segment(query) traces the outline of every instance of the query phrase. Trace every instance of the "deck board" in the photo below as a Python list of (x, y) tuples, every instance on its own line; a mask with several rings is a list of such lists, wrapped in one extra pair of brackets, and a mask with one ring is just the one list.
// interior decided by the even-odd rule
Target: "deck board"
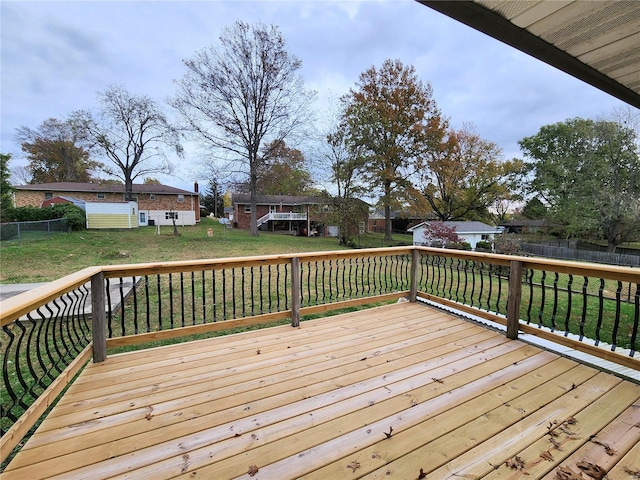
[[(3, 479), (199, 478), (204, 479), (244, 478), (249, 479), (417, 478), (421, 469), (431, 478), (554, 478), (557, 466), (578, 470), (577, 463), (587, 459), (611, 472), (611, 478), (628, 478), (627, 470), (640, 470), (637, 464), (640, 433), (640, 386), (520, 341), (507, 340), (504, 335), (424, 305), (404, 303), (305, 322), (298, 328), (284, 326), (112, 356), (105, 362), (87, 367), (3, 473)], [(518, 455), (522, 468), (512, 469), (505, 462)], [(254, 464), (259, 470), (252, 476), (248, 472)]]

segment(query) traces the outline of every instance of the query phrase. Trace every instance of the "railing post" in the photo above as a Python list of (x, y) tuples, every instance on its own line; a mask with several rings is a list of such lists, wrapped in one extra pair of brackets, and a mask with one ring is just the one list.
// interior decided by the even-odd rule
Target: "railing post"
[(93, 356), (93, 363), (103, 362), (106, 358), (106, 324), (105, 301), (105, 285), (103, 272), (98, 272), (91, 277), (92, 328)]
[(300, 322), (300, 300), (301, 296), (300, 283), (300, 262), (299, 257), (293, 257), (291, 260), (292, 277), (291, 292), (291, 311), (292, 327), (298, 327)]
[(416, 302), (417, 300), (418, 268), (421, 257), (420, 253), (414, 245), (412, 252), (412, 258), (410, 276), (410, 302)]
[(514, 340), (518, 338), (519, 322), (519, 317), (521, 301), (522, 287), (523, 265), (521, 261), (515, 260), (511, 260), (510, 264), (509, 281), (509, 288), (507, 310), (507, 330), (506, 334), (507, 338)]

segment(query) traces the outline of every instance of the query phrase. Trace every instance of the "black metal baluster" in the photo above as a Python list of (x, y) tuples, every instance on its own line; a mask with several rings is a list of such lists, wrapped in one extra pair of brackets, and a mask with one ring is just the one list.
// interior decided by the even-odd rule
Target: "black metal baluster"
[(640, 283), (636, 285), (636, 289), (634, 299), (634, 322), (630, 342), (630, 355), (632, 358), (637, 350), (637, 340), (638, 332), (640, 328)]
[(172, 275), (170, 272), (168, 276), (169, 288), (169, 302), (170, 324), (170, 328), (173, 329), (174, 327), (174, 312), (173, 291), (173, 280)]
[(541, 287), (541, 298), (539, 314), (538, 316), (539, 320), (539, 327), (544, 325), (543, 317), (544, 309), (546, 301), (546, 282), (545, 284), (546, 276), (546, 271), (543, 270), (542, 273), (540, 285)]
[(216, 322), (218, 321), (217, 312), (217, 304), (218, 304), (216, 292), (216, 274), (217, 272), (214, 268), (211, 273), (212, 281), (212, 311), (213, 321)]
[(227, 319), (227, 296), (226, 289), (226, 268), (221, 270), (222, 278), (222, 306), (223, 314), (222, 319), (225, 320)]
[(196, 317), (195, 313), (196, 309), (195, 285), (195, 273), (193, 270), (191, 273), (191, 309), (192, 321), (192, 325), (196, 325)]
[(111, 282), (108, 277), (106, 280), (106, 288), (107, 310), (107, 322), (108, 338), (113, 338), (113, 330), (112, 332), (113, 324), (113, 318), (112, 305), (110, 291), (110, 286)]
[(551, 320), (551, 331), (556, 331), (556, 319), (558, 303), (558, 288), (559, 276), (558, 272), (555, 272), (553, 287), (554, 296)]
[(579, 340), (582, 341), (585, 335), (584, 333), (584, 329), (586, 322), (587, 315), (588, 297), (588, 282), (589, 280), (587, 276), (584, 276), (584, 281), (582, 291), (583, 300), (582, 315), (580, 320), (579, 331)]
[(161, 331), (163, 330), (162, 311), (162, 296), (161, 279), (160, 274), (156, 274), (156, 281), (157, 289), (158, 303), (157, 301), (158, 307), (158, 330)]
[[(132, 279), (133, 285), (132, 283), (133, 306), (133, 312), (134, 334), (139, 334), (138, 319), (138, 313), (137, 290), (137, 286), (136, 277), (132, 275)], [(123, 308), (124, 310), (124, 305)]]
[(573, 275), (569, 274), (567, 286), (567, 310), (565, 318), (564, 328), (565, 332), (563, 336), (568, 337), (570, 328), (570, 322), (572, 309), (573, 293), (572, 287), (573, 283)]
[(598, 292), (598, 318), (596, 326), (595, 335), (596, 338), (595, 345), (598, 346), (601, 340), (600, 336), (600, 332), (602, 324), (604, 311), (604, 296), (605, 280), (600, 278), (600, 286)]
[(185, 304), (184, 283), (184, 277), (183, 272), (180, 272), (180, 298), (181, 320), (181, 326), (184, 327), (185, 325)]
[(205, 270), (201, 271), (202, 294), (202, 322), (203, 324), (207, 323), (206, 306), (206, 275)]
[(617, 337), (620, 324), (621, 302), (622, 292), (623, 286), (621, 281), (617, 281), (618, 285), (616, 291), (616, 308), (615, 313), (614, 326), (612, 332), (611, 351), (615, 351), (617, 346)]
[(126, 336), (126, 328), (125, 307), (124, 294), (123, 279), (121, 276), (119, 279), (120, 281), (118, 289), (120, 301), (120, 314), (121, 320), (120, 324), (121, 330), (121, 336)]
[[(150, 308), (149, 285), (149, 280), (147, 275), (145, 275), (144, 278), (145, 299), (146, 307), (146, 332), (151, 332), (150, 317)], [(157, 303), (160, 304), (160, 302)]]

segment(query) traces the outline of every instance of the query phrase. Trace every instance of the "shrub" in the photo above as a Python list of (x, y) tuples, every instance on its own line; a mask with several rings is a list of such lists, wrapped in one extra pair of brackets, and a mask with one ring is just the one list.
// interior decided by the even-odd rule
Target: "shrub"
[(465, 241), (457, 241), (459, 242), (454, 242), (446, 244), (446, 248), (461, 250), (471, 251), (472, 249), (470, 243)]
[(485, 241), (478, 241), (476, 245), (476, 251), (486, 251), (490, 252), (493, 250), (491, 242)]
[(51, 207), (41, 208), (31, 206), (14, 208), (3, 213), (2, 220), (5, 222), (21, 222), (38, 221), (67, 218), (70, 230), (79, 230), (84, 228), (86, 224), (85, 213), (82, 209), (72, 204), (57, 204)]

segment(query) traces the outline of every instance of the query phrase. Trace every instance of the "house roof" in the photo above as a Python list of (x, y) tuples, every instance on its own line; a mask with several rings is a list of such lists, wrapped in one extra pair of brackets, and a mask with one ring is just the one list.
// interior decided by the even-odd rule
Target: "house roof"
[[(256, 196), (257, 204), (266, 205), (278, 205), (280, 204), (285, 205), (308, 204), (322, 204), (327, 203), (328, 200), (324, 197), (314, 196), (303, 196), (281, 195), (263, 195), (259, 194)], [(232, 202), (235, 204), (250, 204), (250, 194), (232, 194)]]
[[(67, 182), (55, 182), (53, 183), (46, 183), (22, 185), (13, 187), (16, 190), (45, 191), (107, 193), (124, 193), (125, 189), (124, 184), (118, 183), (89, 183)], [(170, 194), (197, 195), (197, 193), (165, 185), (151, 184), (133, 184), (132, 190), (134, 194), (139, 194), (143, 193), (152, 194)]]
[[(497, 233), (503, 230), (501, 228), (488, 225), (478, 221), (446, 221), (441, 223), (448, 228), (455, 228), (457, 234), (474, 233)], [(432, 222), (425, 221), (407, 229), (408, 232), (413, 232)]]
[(635, 107), (640, 108), (640, 18), (640, 2), (636, 0), (619, 1), (543, 0), (516, 1), (477, 0), (469, 1), (417, 0), (423, 4), (563, 71)]

